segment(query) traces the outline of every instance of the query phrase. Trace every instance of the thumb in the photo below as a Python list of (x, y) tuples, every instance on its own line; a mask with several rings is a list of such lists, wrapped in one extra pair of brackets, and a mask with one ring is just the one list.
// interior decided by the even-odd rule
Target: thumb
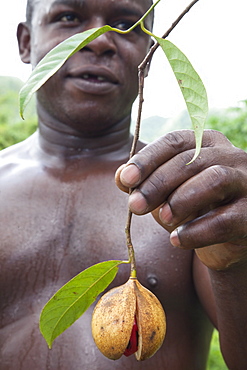
[(121, 165), (116, 171), (115, 176), (115, 182), (119, 189), (123, 191), (124, 192), (129, 193), (129, 188), (127, 186), (123, 185), (122, 181), (121, 183), (121, 179), (120, 177), (122, 172), (125, 167), (126, 169), (126, 164)]

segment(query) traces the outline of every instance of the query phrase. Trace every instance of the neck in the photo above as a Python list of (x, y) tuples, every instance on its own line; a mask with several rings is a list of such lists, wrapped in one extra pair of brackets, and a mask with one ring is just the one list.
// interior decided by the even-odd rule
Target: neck
[(43, 114), (39, 115), (39, 141), (42, 151), (50, 155), (70, 159), (74, 157), (88, 157), (103, 156), (117, 152), (122, 155), (127, 155), (130, 149), (132, 138), (129, 131), (130, 123), (130, 116), (125, 117), (124, 119), (117, 123), (100, 132), (91, 133), (73, 128), (60, 122), (56, 122), (53, 118), (48, 117)]

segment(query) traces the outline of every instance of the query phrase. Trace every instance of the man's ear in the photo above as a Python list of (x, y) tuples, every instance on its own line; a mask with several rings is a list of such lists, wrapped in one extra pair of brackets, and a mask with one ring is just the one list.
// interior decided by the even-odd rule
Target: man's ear
[[(147, 77), (150, 69), (152, 59), (153, 55), (152, 56), (148, 64), (147, 65), (146, 69), (145, 70), (145, 77)], [(154, 40), (151, 40), (150, 50), (154, 45), (155, 44)]]
[(18, 25), (17, 32), (17, 36), (19, 48), (19, 54), (23, 62), (28, 64), (31, 60), (30, 59), (30, 53), (31, 49), (30, 44), (31, 35), (30, 34), (30, 30), (27, 24), (25, 23), (21, 23)]

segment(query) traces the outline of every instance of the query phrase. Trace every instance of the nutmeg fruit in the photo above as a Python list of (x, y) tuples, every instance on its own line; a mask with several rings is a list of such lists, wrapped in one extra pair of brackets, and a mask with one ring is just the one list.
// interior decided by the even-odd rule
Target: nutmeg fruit
[(149, 358), (154, 355), (161, 346), (164, 340), (166, 331), (166, 320), (164, 311), (162, 305), (154, 294), (140, 284), (136, 277), (130, 277), (126, 283), (118, 287), (112, 289), (101, 297), (95, 307), (92, 317), (92, 334), (95, 342), (100, 351), (107, 357), (114, 360), (119, 359), (123, 354), (128, 356), (134, 353), (137, 360), (144, 360)]

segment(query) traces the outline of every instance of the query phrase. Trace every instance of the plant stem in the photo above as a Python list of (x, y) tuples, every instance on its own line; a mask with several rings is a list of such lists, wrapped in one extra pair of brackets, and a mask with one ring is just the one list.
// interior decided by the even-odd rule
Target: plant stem
[[(136, 151), (136, 149), (139, 138), (141, 122), (142, 109), (144, 100), (144, 86), (145, 72), (148, 67), (155, 52), (159, 48), (159, 43), (155, 43), (146, 56), (138, 68), (139, 82), (139, 90), (138, 94), (139, 98), (138, 110), (138, 114), (136, 123), (134, 136), (131, 149), (129, 158), (132, 158)], [(136, 265), (134, 248), (132, 243), (131, 236), (131, 229), (132, 213), (129, 209), (128, 212), (125, 230), (126, 235), (126, 239), (128, 250), (129, 259), (131, 266), (130, 277), (136, 277)], [(193, 0), (179, 16), (172, 24), (171, 26), (162, 37), (165, 39), (178, 24), (181, 20), (189, 11), (199, 0)], [(151, 34), (150, 32), (144, 28), (143, 21), (141, 27), (145, 33)], [(129, 195), (132, 193), (133, 189), (130, 188)], [(159, 1), (155, 2), (155, 7), (156, 6)]]
[(129, 259), (131, 267), (130, 268), (130, 276), (132, 277), (136, 277), (136, 265), (134, 248), (132, 244), (131, 237), (130, 229), (132, 216), (133, 215), (131, 211), (129, 210), (128, 209), (127, 221), (125, 231), (128, 250)]

